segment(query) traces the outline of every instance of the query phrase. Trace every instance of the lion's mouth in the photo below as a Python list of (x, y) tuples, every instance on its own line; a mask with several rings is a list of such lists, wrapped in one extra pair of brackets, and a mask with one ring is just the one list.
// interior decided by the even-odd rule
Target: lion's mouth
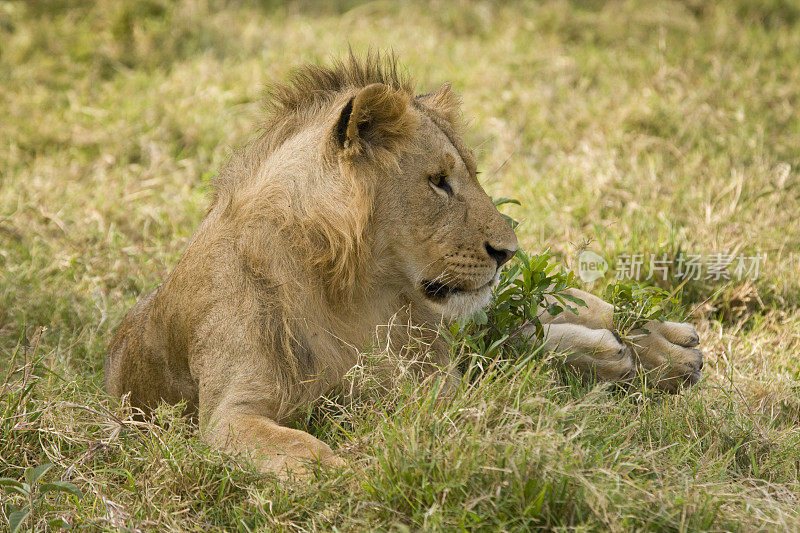
[(422, 281), (422, 290), (426, 297), (432, 300), (439, 301), (443, 300), (451, 296), (462, 293), (476, 293), (488, 287), (492, 284), (493, 280), (491, 280), (485, 284), (475, 289), (468, 290), (438, 282), (434, 280)]
[(422, 282), (422, 288), (425, 296), (433, 300), (442, 300), (452, 295), (462, 292), (462, 289), (431, 280)]

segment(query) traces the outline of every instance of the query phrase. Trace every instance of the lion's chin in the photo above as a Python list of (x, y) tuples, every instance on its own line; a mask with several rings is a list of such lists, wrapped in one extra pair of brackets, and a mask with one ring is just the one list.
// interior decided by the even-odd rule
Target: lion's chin
[(450, 320), (471, 316), (476, 312), (489, 304), (493, 288), (497, 285), (500, 276), (496, 274), (493, 279), (476, 290), (452, 290), (442, 286), (427, 284), (423, 284), (422, 291), (426, 298), (428, 305), (445, 319)]

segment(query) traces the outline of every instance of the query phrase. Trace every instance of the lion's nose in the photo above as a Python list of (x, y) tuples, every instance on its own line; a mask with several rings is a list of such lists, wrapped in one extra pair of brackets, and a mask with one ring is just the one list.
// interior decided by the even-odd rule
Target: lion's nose
[(489, 256), (495, 260), (499, 268), (513, 257), (517, 251), (517, 246), (513, 249), (500, 248), (500, 249), (495, 248), (488, 242), (485, 243), (485, 248)]

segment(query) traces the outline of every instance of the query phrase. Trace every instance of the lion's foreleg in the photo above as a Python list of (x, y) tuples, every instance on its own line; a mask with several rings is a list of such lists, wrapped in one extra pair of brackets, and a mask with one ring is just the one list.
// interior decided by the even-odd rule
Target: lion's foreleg
[[(545, 325), (543, 342), (546, 351), (564, 354), (564, 363), (586, 375), (595, 375), (602, 380), (615, 381), (624, 379), (632, 375), (635, 369), (634, 363), (630, 349), (611, 331), (606, 329), (593, 329), (577, 324), (562, 323)], [(525, 333), (534, 334), (532, 328)]]
[[(621, 346), (626, 349), (631, 363), (646, 373), (657, 387), (669, 391), (675, 391), (682, 385), (695, 383), (700, 379), (703, 362), (703, 354), (697, 347), (700, 340), (692, 324), (683, 323), (652, 321), (641, 330), (633, 330), (627, 337), (627, 348), (615, 331), (613, 305), (593, 295), (577, 289), (567, 289), (566, 293), (583, 300), (587, 306), (576, 306), (576, 313), (566, 310), (554, 316), (550, 315), (544, 307), (538, 312), (545, 329), (544, 343), (547, 350), (566, 353), (566, 363), (584, 372), (595, 372), (600, 378), (614, 380), (628, 375), (632, 372), (622, 373), (615, 379), (613, 371), (607, 371), (610, 360), (614, 360), (613, 352)], [(556, 303), (555, 298), (550, 297), (546, 303)]]
[(315, 463), (331, 466), (344, 466), (344, 461), (336, 455), (328, 445), (306, 432), (282, 426), (266, 415), (250, 412), (245, 405), (231, 405), (230, 401), (218, 407), (203, 426), (203, 437), (209, 444), (225, 451), (249, 456), (261, 471), (275, 474), (284, 479), (292, 477), (304, 477), (311, 473), (310, 467)]
[[(543, 343), (546, 351), (564, 354), (564, 364), (588, 375), (595, 375), (601, 379), (613, 381), (624, 379), (632, 375), (635, 369), (634, 361), (632, 352), (613, 331), (613, 306), (594, 295), (578, 289), (570, 288), (563, 292), (585, 301), (585, 307), (569, 302), (576, 312), (565, 310), (556, 315), (551, 315), (544, 307), (540, 308), (538, 315), (544, 327)], [(557, 303), (561, 305), (554, 297), (547, 297), (547, 305)], [(535, 330), (531, 327), (524, 331), (532, 336)]]

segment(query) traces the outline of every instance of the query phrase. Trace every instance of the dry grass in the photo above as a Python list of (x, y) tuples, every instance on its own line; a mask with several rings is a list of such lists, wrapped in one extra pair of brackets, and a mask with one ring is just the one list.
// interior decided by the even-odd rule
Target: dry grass
[[(420, 529), (740, 530), (800, 530), (800, 317), (800, 261), (800, 120), (800, 10), (790, 1), (682, 2), (612, 2), (482, 3), (300, 2), (288, 7), (242, 0), (56, 1), (0, 1), (0, 367), (10, 379), (0, 387), (0, 475), (20, 479), (26, 466), (53, 462), (48, 478), (71, 480), (86, 493), (80, 501), (63, 494), (42, 498), (27, 525), (41, 527), (56, 517), (95, 529), (166, 530)], [(355, 49), (394, 48), (425, 91), (449, 80), (462, 95), (471, 124), (467, 139), (476, 148), (489, 192), (522, 200), (508, 212), (525, 221), (518, 234), (525, 249), (554, 248), (568, 265), (586, 239), (612, 262), (624, 253), (767, 253), (767, 262), (755, 283), (690, 282), (683, 290), (707, 352), (707, 379), (686, 394), (666, 397), (645, 390), (623, 394), (603, 386), (582, 385), (556, 372), (539, 354), (488, 376), (448, 406), (436, 406), (410, 382), (385, 402), (365, 397), (354, 405), (326, 405), (300, 423), (340, 449), (352, 468), (346, 472), (321, 472), (315, 485), (287, 487), (258, 475), (240, 460), (210, 451), (197, 440), (195, 428), (165, 407), (154, 424), (141, 423), (101, 392), (103, 356), (114, 327), (140, 294), (156, 285), (175, 263), (204, 211), (210, 178), (251, 131), (262, 87), (298, 64), (343, 54), (349, 42)], [(24, 503), (6, 493), (3, 505)], [(3, 525), (11, 509), (0, 505)]]

